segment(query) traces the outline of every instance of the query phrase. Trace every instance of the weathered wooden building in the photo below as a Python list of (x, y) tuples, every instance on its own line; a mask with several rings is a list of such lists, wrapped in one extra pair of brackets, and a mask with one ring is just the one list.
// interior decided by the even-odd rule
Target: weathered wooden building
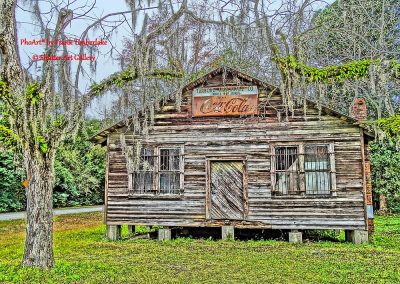
[[(105, 220), (109, 237), (118, 239), (121, 224), (136, 225), (159, 225), (165, 228), (159, 231), (159, 238), (169, 238), (171, 227), (221, 227), (223, 237), (234, 234), (234, 228), (265, 228), (291, 230), (288, 237), (292, 241), (301, 241), (301, 229), (345, 229), (347, 237), (357, 243), (368, 241), (368, 234), (373, 231), (372, 197), (367, 143), (371, 136), (359, 125), (359, 120), (366, 117), (366, 107), (363, 99), (355, 101), (352, 118), (325, 107), (319, 109), (314, 102), (308, 101), (307, 107), (299, 106), (292, 112), (286, 112), (279, 89), (248, 75), (228, 67), (220, 67), (184, 87), (181, 107), (178, 111), (173, 100), (163, 104), (155, 114), (155, 120), (146, 135), (136, 135), (123, 121), (95, 135), (91, 140), (107, 147), (107, 161), (105, 203)], [(133, 171), (128, 165), (126, 150), (128, 146), (141, 162)]]

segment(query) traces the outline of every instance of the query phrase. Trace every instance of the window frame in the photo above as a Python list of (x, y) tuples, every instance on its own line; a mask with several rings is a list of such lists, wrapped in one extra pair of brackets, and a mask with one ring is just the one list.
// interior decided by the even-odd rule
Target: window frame
[[(128, 172), (128, 198), (150, 198), (181, 199), (184, 191), (184, 144), (158, 144), (142, 143), (143, 147), (152, 147), (154, 150), (154, 162), (153, 177), (152, 192), (139, 192), (135, 191), (134, 186), (134, 178), (135, 172)], [(177, 149), (179, 154), (179, 188), (178, 192), (169, 193), (165, 193), (160, 190), (160, 151), (163, 149)]]
[[(178, 195), (182, 193), (183, 193), (183, 184), (184, 172), (183, 161), (184, 163), (183, 156), (183, 147), (182, 145), (178, 146), (174, 146), (168, 145), (169, 146), (164, 146), (158, 147), (157, 158), (157, 165), (156, 169), (157, 169), (155, 173), (157, 178), (156, 179), (157, 184), (156, 185), (157, 193), (161, 195)], [(172, 171), (174, 172), (178, 172), (179, 174), (179, 186), (178, 193), (164, 193), (161, 191), (160, 184), (160, 172), (162, 172), (160, 168), (161, 163), (160, 158), (161, 160), (161, 150), (165, 150), (163, 149), (176, 149), (178, 150), (179, 164), (179, 169), (177, 170)]]
[[(329, 144), (310, 144), (308, 143), (304, 145), (304, 167), (305, 185), (304, 183), (305, 188), (305, 192), (307, 196), (311, 196), (315, 195), (316, 196), (331, 195), (332, 181), (331, 169), (330, 148)], [(306, 148), (308, 147), (326, 147), (327, 162), (327, 166), (326, 170), (323, 170), (315, 168), (311, 170), (306, 168), (306, 154), (307, 156)], [(328, 192), (319, 193), (318, 191), (315, 193), (307, 193), (307, 179), (306, 177), (307, 173), (326, 173), (329, 179), (328, 182), (329, 185)], [(315, 152), (314, 155), (316, 154)]]
[[(279, 173), (285, 173), (285, 180), (286, 180), (288, 175), (286, 175), (287, 172), (289, 175), (289, 180), (291, 180), (290, 173), (296, 173), (296, 188), (299, 188), (295, 191), (289, 189), (291, 188), (286, 188), (286, 193), (281, 193), (281, 195), (289, 195), (298, 194), (299, 191), (301, 191), (301, 177), (300, 173), (301, 171), (300, 150), (300, 145), (290, 144), (288, 145), (278, 145), (274, 147), (273, 164), (273, 168), (275, 173), (274, 178), (275, 176), (274, 189), (275, 194), (279, 192), (281, 192), (276, 189), (278, 183), (278, 179), (277, 178)], [(276, 168), (277, 164), (277, 154), (276, 149), (279, 148), (296, 148), (295, 155), (296, 153), (297, 158), (295, 161), (298, 169), (296, 171), (288, 170), (290, 169), (284, 170), (279, 170)]]
[[(152, 194), (156, 191), (154, 191), (155, 171), (156, 163), (157, 156), (156, 149), (157, 148), (152, 145), (142, 145), (142, 147), (141, 151), (144, 149), (150, 149), (153, 151), (153, 155), (146, 155), (144, 156), (152, 157), (153, 161), (153, 169), (152, 171), (148, 170), (139, 169), (130, 173), (129, 172), (130, 178), (130, 180), (133, 194)], [(152, 178), (152, 185), (150, 190), (148, 191), (136, 191), (135, 188), (135, 175), (139, 173), (145, 173), (147, 172), (151, 172), (153, 173)]]
[[(336, 179), (335, 153), (334, 148), (334, 142), (323, 143), (291, 142), (279, 142), (271, 144), (271, 157), (270, 161), (271, 183), (271, 197), (281, 197), (285, 198), (290, 197), (313, 197), (317, 198), (322, 197), (333, 197), (337, 196)], [(327, 146), (328, 161), (329, 167), (327, 171), (329, 175), (330, 183), (329, 193), (320, 193), (308, 194), (306, 193), (305, 162), (305, 146)], [(280, 192), (276, 189), (277, 182), (276, 157), (276, 148), (281, 147), (289, 147), (292, 146), (298, 146), (299, 173), (299, 188), (298, 192), (293, 192), (284, 194)]]

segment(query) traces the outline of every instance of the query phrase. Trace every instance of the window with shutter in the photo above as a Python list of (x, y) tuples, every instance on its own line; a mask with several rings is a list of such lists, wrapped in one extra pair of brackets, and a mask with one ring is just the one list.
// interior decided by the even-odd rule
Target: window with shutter
[(335, 167), (334, 148), (333, 144), (324, 145), (299, 143), (298, 145), (281, 145), (272, 147), (271, 160), (271, 170), (272, 192), (275, 195), (289, 195), (293, 194), (308, 195), (335, 195), (336, 191), (336, 176)]
[(305, 148), (304, 164), (305, 176), (305, 186), (306, 194), (330, 194), (331, 183), (330, 170), (330, 161), (328, 151), (328, 146), (326, 145), (321, 146), (317, 145), (306, 145)]
[(155, 192), (154, 183), (154, 168), (155, 170), (154, 163), (154, 148), (146, 147), (141, 149), (141, 155), (139, 165), (139, 169), (133, 173), (133, 193), (151, 193)]
[(180, 176), (181, 176), (180, 169), (180, 148), (161, 148), (159, 158), (159, 189), (160, 193), (166, 193), (170, 194), (179, 193), (181, 185)]
[(275, 152), (275, 161), (276, 183), (276, 189), (279, 193), (284, 194), (288, 194), (295, 193), (299, 191), (299, 163), (298, 146), (284, 146), (282, 147), (276, 147)]
[(141, 153), (138, 169), (129, 175), (129, 195), (133, 197), (136, 195), (151, 194), (155, 195), (170, 194), (178, 194), (182, 193), (183, 187), (183, 148), (179, 146), (177, 147), (161, 147), (157, 146), (143, 146)]

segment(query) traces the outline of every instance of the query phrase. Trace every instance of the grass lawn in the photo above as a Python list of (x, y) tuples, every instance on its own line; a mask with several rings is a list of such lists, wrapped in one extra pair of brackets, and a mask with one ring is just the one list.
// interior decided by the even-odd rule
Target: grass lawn
[(25, 225), (23, 220), (0, 222), (0, 282), (4, 283), (220, 283), (400, 283), (400, 216), (384, 217), (377, 217), (375, 239), (372, 244), (362, 245), (340, 242), (319, 242), (296, 245), (280, 241), (221, 241), (182, 239), (162, 242), (151, 240), (125, 240), (113, 242), (104, 239), (105, 227), (102, 223), (101, 213), (86, 213), (77, 215), (67, 215), (56, 217), (55, 228), (55, 249), (56, 265), (54, 269), (43, 272), (37, 269), (19, 267), (23, 253), (24, 231)]

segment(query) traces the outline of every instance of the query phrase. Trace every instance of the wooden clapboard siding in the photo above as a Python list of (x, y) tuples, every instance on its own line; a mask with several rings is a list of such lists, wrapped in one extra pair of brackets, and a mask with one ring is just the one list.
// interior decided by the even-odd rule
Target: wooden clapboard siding
[[(344, 132), (345, 138), (354, 137), (347, 142), (335, 142), (341, 138), (328, 136), (321, 133), (314, 135), (312, 141), (317, 142), (334, 141), (337, 176), (337, 197), (318, 199), (293, 196), (289, 198), (271, 197), (270, 162), (270, 143), (274, 142), (293, 141), (289, 139), (282, 139), (285, 129), (278, 139), (268, 131), (264, 132), (264, 136), (255, 143), (250, 143), (251, 139), (244, 141), (242, 136), (231, 137), (228, 142), (224, 137), (224, 133), (219, 133), (217, 128), (210, 132), (208, 138), (195, 132), (188, 131), (177, 140), (173, 139), (162, 142), (183, 142), (185, 149), (184, 195), (183, 200), (176, 201), (164, 200), (136, 200), (127, 199), (127, 174), (120, 148), (110, 151), (110, 165), (108, 197), (108, 222), (118, 222), (119, 218), (125, 222), (149, 224), (168, 224), (173, 218), (178, 216), (182, 223), (178, 222), (174, 225), (198, 226), (204, 225), (205, 219), (205, 196), (206, 170), (205, 155), (211, 155), (223, 154), (238, 155), (245, 154), (247, 158), (249, 211), (248, 216), (248, 221), (262, 222), (275, 228), (283, 228), (282, 220), (278, 210), (288, 218), (298, 219), (300, 223), (287, 222), (288, 228), (306, 226), (307, 219), (311, 228), (334, 227), (359, 228), (365, 226), (363, 216), (362, 173), (360, 153), (361, 149), (359, 137), (350, 131), (353, 127), (348, 127)], [(155, 133), (143, 140), (157, 142), (162, 133)], [(119, 135), (110, 138), (118, 146)], [(125, 209), (115, 212), (118, 206), (125, 206)], [(127, 208), (139, 209), (140, 214)], [(355, 225), (347, 226), (352, 219)], [(286, 131), (290, 132), (292, 127), (286, 127)], [(247, 137), (252, 137), (251, 133), (246, 133)], [(312, 208), (315, 214), (309, 214)], [(358, 129), (353, 129), (356, 134)]]
[[(172, 101), (166, 102), (156, 114), (156, 119), (147, 136), (138, 136), (124, 129), (126, 145), (133, 145), (135, 140), (158, 145), (178, 144), (184, 146), (184, 173), (183, 178), (184, 194), (179, 198), (173, 199), (128, 197), (128, 177), (125, 158), (119, 141), (120, 135), (118, 131), (108, 134), (108, 162), (106, 207), (106, 224), (134, 224), (176, 226), (221, 226), (225, 222), (207, 219), (207, 206), (208, 158), (226, 156), (226, 160), (240, 156), (245, 163), (246, 193), (246, 212), (245, 220), (230, 221), (233, 225), (243, 228), (312, 229), (366, 229), (363, 186), (362, 150), (359, 127), (336, 115), (324, 113), (320, 116), (318, 110), (310, 105), (307, 109), (307, 120), (303, 113), (303, 108), (299, 107), (286, 118), (282, 104), (282, 99), (277, 91), (272, 92), (272, 88), (259, 86), (260, 115), (256, 117), (191, 117), (191, 90), (186, 91), (180, 112), (176, 110)], [(297, 142), (324, 144), (330, 143), (334, 144), (336, 175), (336, 196), (325, 197), (315, 196), (274, 196), (271, 191), (271, 150), (273, 145)], [(221, 77), (216, 76), (208, 80), (208, 86), (220, 84)]]
[(210, 217), (215, 220), (223, 219), (244, 220), (244, 192), (245, 194), (243, 179), (244, 172), (243, 161), (228, 161), (211, 161), (210, 166), (210, 192), (211, 198), (210, 207)]

